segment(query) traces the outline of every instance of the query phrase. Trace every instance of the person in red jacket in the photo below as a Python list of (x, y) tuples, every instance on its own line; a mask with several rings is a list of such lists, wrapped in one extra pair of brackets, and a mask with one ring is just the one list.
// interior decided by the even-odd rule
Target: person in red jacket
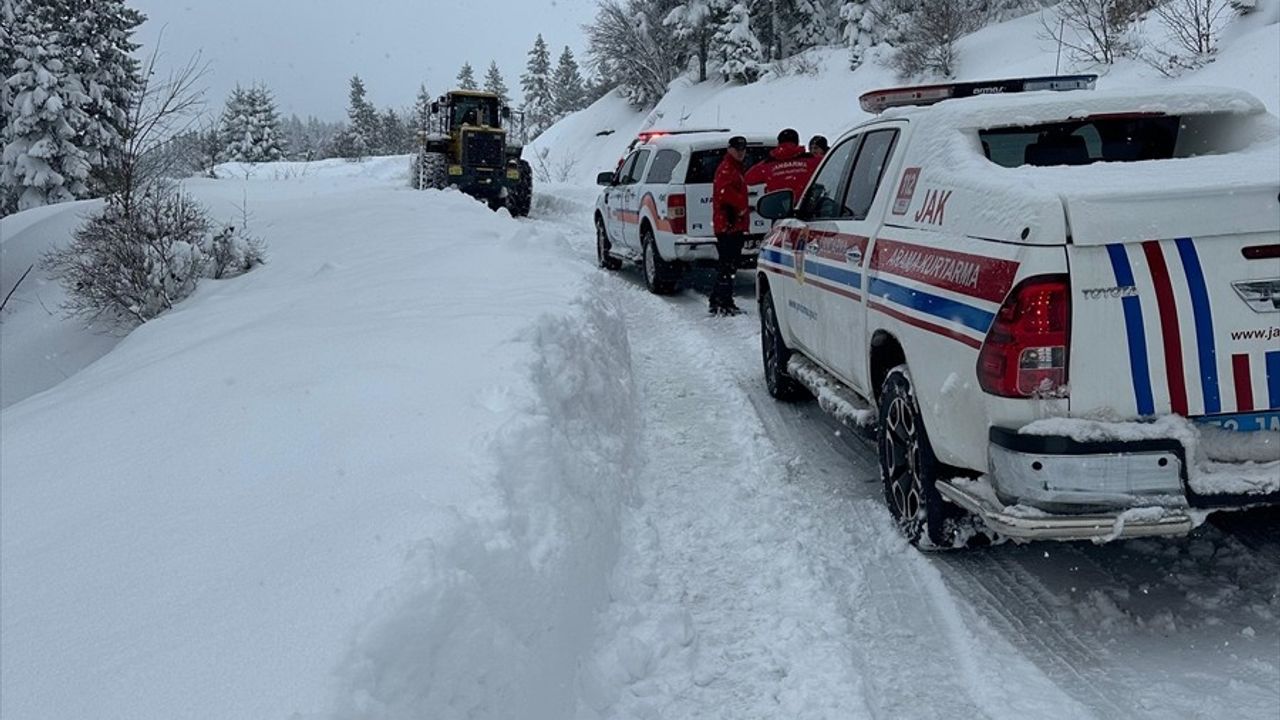
[(743, 164), (747, 147), (747, 140), (741, 136), (734, 136), (729, 141), (725, 155), (718, 167), (713, 182), (713, 226), (718, 254), (717, 275), (710, 297), (709, 313), (720, 315), (738, 315), (741, 311), (734, 302), (733, 287), (746, 234), (749, 228), (749, 203), (748, 188), (744, 179)]
[(797, 205), (811, 177), (821, 159), (807, 152), (805, 148), (799, 144), (799, 134), (795, 129), (787, 128), (778, 134), (778, 146), (770, 152), (769, 158), (753, 166), (746, 174), (745, 180), (748, 187), (763, 184), (765, 193), (786, 189), (791, 189), (793, 193), (793, 200)]

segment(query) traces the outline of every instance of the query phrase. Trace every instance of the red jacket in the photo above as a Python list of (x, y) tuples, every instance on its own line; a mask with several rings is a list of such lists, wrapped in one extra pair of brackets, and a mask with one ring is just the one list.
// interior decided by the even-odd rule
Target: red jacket
[(749, 229), (749, 201), (748, 188), (743, 176), (742, 164), (727, 152), (717, 169), (713, 184), (713, 229), (715, 234), (746, 233)]
[(746, 173), (745, 182), (749, 186), (764, 184), (766, 193), (784, 189), (792, 189), (795, 203), (798, 204), (811, 176), (816, 169), (821, 159), (807, 153), (804, 147), (794, 143), (786, 143), (777, 147), (770, 152), (770, 159), (757, 163)]

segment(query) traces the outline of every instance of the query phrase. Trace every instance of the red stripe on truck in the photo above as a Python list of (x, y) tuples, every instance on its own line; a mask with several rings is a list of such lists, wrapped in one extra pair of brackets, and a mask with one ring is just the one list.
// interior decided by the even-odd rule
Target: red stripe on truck
[(1237, 404), (1237, 411), (1242, 412), (1250, 412), (1254, 410), (1252, 383), (1249, 356), (1245, 354), (1232, 354), (1232, 366)]
[(1167, 266), (1158, 241), (1146, 241), (1141, 244), (1154, 285), (1160, 320), (1167, 380), (1172, 412), (1184, 416), (1188, 415), (1188, 403), (1177, 307)]

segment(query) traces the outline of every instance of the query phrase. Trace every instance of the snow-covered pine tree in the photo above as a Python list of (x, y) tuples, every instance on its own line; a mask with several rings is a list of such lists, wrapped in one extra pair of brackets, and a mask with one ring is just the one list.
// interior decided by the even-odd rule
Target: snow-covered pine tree
[(366, 90), (362, 81), (358, 75), (351, 78), (350, 83), (348, 114), (349, 125), (346, 136), (341, 144), (343, 151), (343, 156), (349, 159), (359, 159), (378, 151), (377, 142), (379, 127), (379, 122), (376, 110), (367, 99)]
[(409, 129), (396, 111), (389, 107), (382, 114), (380, 118), (381, 134), (380, 145), (382, 153), (389, 154), (399, 154), (411, 151), (410, 134)]
[(461, 68), (456, 78), (458, 88), (465, 90), (474, 90), (478, 89), (473, 69), (469, 62), (466, 62)]
[(870, 48), (874, 45), (873, 18), (868, 9), (868, 0), (846, 0), (840, 7), (839, 14), (841, 21), (841, 37), (850, 54), (850, 68), (855, 69), (863, 63)]
[(719, 71), (724, 78), (733, 81), (744, 83), (754, 82), (760, 75), (764, 61), (764, 52), (760, 41), (752, 30), (750, 12), (745, 4), (738, 2), (729, 9), (717, 27), (713, 40), (721, 59)]
[(582, 109), (585, 91), (584, 84), (578, 65), (570, 48), (565, 46), (559, 58), (552, 82), (553, 105), (556, 118), (558, 119), (578, 110)]
[(521, 86), (524, 99), (523, 109), (526, 125), (530, 138), (534, 138), (554, 122), (555, 100), (551, 87), (551, 68), (549, 52), (545, 42), (539, 33), (530, 52), (526, 71), (521, 77)]
[(828, 45), (832, 42), (835, 28), (829, 9), (827, 0), (789, 0), (780, 13), (789, 51), (793, 54), (815, 47)]
[(88, 122), (84, 108), (90, 101), (74, 71), (75, 50), (65, 44), (73, 39), (64, 30), (65, 18), (52, 3), (19, 2), (7, 7), (6, 12), (12, 12), (12, 23), (5, 18), (9, 34), (8, 67), (3, 68), (8, 92), (0, 158), (0, 188), (4, 188), (0, 206), (5, 213), (84, 197), (88, 191), (86, 183), (91, 169), (88, 153), (76, 143), (77, 135)]
[(485, 74), (484, 90), (498, 96), (501, 104), (506, 105), (510, 104), (509, 90), (501, 73), (495, 61), (491, 61)]
[(253, 133), (256, 141), (254, 154), (258, 162), (282, 160), (284, 156), (285, 142), (278, 111), (272, 93), (263, 85), (257, 85), (248, 92), (254, 123)]
[(708, 63), (711, 57), (712, 41), (716, 24), (724, 11), (724, 0), (684, 0), (667, 14), (663, 21), (664, 26), (670, 29), (675, 37), (684, 47), (689, 56), (696, 58), (698, 66), (698, 82), (707, 80)]
[(421, 84), (416, 97), (409, 123), (413, 144), (416, 149), (422, 133), (432, 131), (431, 110), (432, 99), (428, 93), (425, 84)]
[(283, 157), (283, 134), (271, 94), (265, 87), (255, 86), (247, 90), (237, 86), (228, 99), (222, 118), (221, 134), (224, 160), (239, 162), (263, 162), (279, 160)]
[(133, 32), (147, 19), (142, 13), (125, 5), (124, 0), (41, 0), (45, 2), (63, 3), (66, 16), (66, 31), (72, 38), (70, 63), (73, 73), (80, 78), (89, 99), (84, 108), (86, 121), (77, 138), (77, 144), (84, 149), (93, 168), (92, 189), (108, 190), (117, 184), (111, 175), (124, 149), (129, 110), (142, 84), (140, 62), (132, 55), (140, 46), (132, 41)]

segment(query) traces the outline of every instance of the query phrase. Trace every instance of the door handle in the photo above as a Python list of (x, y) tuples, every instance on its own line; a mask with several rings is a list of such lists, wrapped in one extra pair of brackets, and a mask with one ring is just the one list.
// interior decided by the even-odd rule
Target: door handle
[(862, 265), (863, 253), (860, 249), (853, 248), (846, 251), (846, 258), (848, 262), (857, 265)]

